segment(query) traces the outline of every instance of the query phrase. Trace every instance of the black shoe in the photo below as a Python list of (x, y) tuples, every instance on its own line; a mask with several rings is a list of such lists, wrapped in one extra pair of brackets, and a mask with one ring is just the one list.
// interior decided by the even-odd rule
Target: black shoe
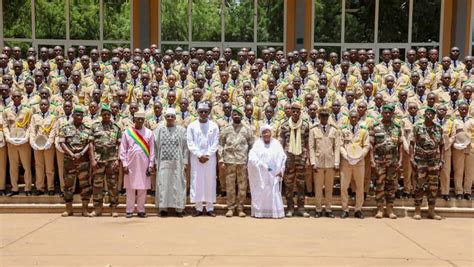
[(323, 216), (323, 213), (321, 212), (316, 212), (314, 217), (317, 218), (319, 218)]
[(335, 218), (334, 214), (331, 212), (325, 212), (325, 216), (329, 218)]
[(49, 196), (54, 196), (55, 194), (56, 193), (52, 190), (48, 191), (48, 193)]
[(463, 199), (463, 195), (461, 194), (457, 194), (456, 197), (457, 200), (462, 200)]
[(195, 213), (191, 216), (194, 217), (199, 217), (203, 215), (203, 212), (201, 211), (195, 211)]
[(403, 192), (402, 194), (402, 198), (405, 199), (409, 199), (410, 197), (410, 193)]
[(471, 200), (471, 194), (466, 194), (468, 193), (464, 194), (464, 199), (467, 200)]
[(367, 200), (368, 194), (366, 193), (364, 193), (364, 201)]
[(315, 193), (314, 192), (310, 192), (309, 195), (311, 197), (315, 197)]
[(133, 213), (126, 213), (126, 218), (132, 218), (133, 217)]
[(160, 211), (160, 217), (167, 217), (168, 216), (168, 212), (166, 211)]
[(355, 218), (364, 219), (364, 216), (362, 212), (360, 211), (356, 211), (354, 215)]
[(6, 195), (9, 197), (12, 197), (16, 195), (19, 195), (19, 192), (17, 191), (12, 191)]
[(60, 192), (59, 195), (60, 197), (64, 197), (64, 192)]
[(206, 215), (210, 217), (216, 217), (216, 215), (213, 211), (209, 211), (205, 213), (207, 214)]
[(350, 195), (351, 199), (354, 200), (355, 200), (356, 197), (356, 193), (354, 192), (353, 191)]
[[(35, 192), (36, 197), (37, 196), (44, 195), (45, 194), (44, 191), (41, 191), (39, 190)], [(27, 193), (26, 191), (25, 193)]]
[(139, 218), (146, 218), (147, 216), (145, 212), (138, 212), (137, 215)]
[(339, 216), (343, 219), (344, 219), (348, 217), (349, 217), (349, 212), (345, 211), (342, 211), (341, 216)]
[(448, 195), (442, 195), (442, 198), (446, 201), (450, 201), (450, 196)]
[[(32, 196), (32, 192), (30, 191), (25, 191), (25, 195), (28, 196)], [(43, 192), (43, 194), (44, 194), (44, 193)]]
[(183, 212), (176, 212), (176, 217), (181, 218), (183, 218)]
[(6, 194), (5, 190), (0, 190), (0, 196), (4, 196)]

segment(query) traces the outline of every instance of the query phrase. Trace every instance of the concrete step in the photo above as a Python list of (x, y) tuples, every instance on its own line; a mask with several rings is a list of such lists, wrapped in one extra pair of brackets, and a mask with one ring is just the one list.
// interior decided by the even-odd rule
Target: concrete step
[[(63, 198), (58, 195), (52, 196), (33, 196), (17, 195), (19, 196), (10, 197), (0, 196), (0, 204), (64, 204)], [(460, 200), (453, 198), (449, 201), (438, 198), (436, 206), (440, 208), (470, 208), (474, 210), (474, 201)], [(414, 201), (411, 197), (410, 199), (396, 199), (394, 203), (396, 207), (414, 207)], [(369, 196), (365, 202), (364, 200), (364, 206), (377, 206), (373, 196)], [(305, 197), (305, 205), (315, 205), (317, 200), (313, 197)], [(332, 204), (341, 206), (341, 200), (340, 196), (334, 196), (333, 199)], [(226, 197), (218, 197), (216, 203), (216, 204), (226, 205)], [(147, 196), (146, 204), (154, 204), (156, 199), (152, 196)], [(80, 195), (74, 195), (74, 203), (81, 203)], [(126, 200), (126, 196), (119, 196), (119, 203), (125, 204)], [(350, 200), (348, 205), (352, 206), (355, 204), (355, 200)], [(246, 199), (245, 204), (250, 205), (250, 199)], [(426, 198), (423, 200), (423, 206), (427, 206)], [(108, 198), (106, 195), (103, 202), (108, 203)], [(190, 199), (188, 198), (186, 203), (190, 203)]]
[[(0, 213), (13, 213), (17, 214), (22, 213), (54, 213), (61, 214), (64, 210), (64, 204), (60, 204), (0, 204)], [(443, 217), (448, 218), (474, 218), (474, 208), (456, 208), (437, 207), (436, 212)], [(414, 208), (412, 207), (395, 207), (394, 211), (397, 216), (402, 217), (413, 216)], [(373, 217), (376, 212), (376, 206), (365, 206), (362, 210), (366, 217)], [(157, 216), (157, 210), (154, 204), (146, 204), (145, 208), (149, 216)], [(222, 204), (215, 204), (215, 213), (219, 215), (224, 215), (227, 210), (226, 205)], [(79, 217), (81, 210), (81, 204), (76, 203), (73, 204), (75, 215)], [(332, 209), (335, 215), (339, 216), (342, 210), (340, 205), (333, 205)], [(191, 203), (186, 206), (185, 212), (189, 215), (193, 213), (194, 207)], [(125, 213), (125, 204), (120, 204), (117, 209), (122, 217)], [(314, 215), (315, 207), (314, 205), (305, 205), (306, 208), (312, 216)], [(110, 208), (106, 205), (104, 205), (103, 212), (105, 216), (110, 216)], [(245, 204), (244, 211), (250, 216), (250, 206)], [(427, 208), (423, 206), (422, 211), (422, 215), (426, 218)], [(89, 211), (93, 211), (93, 205), (89, 203)], [(353, 216), (353, 210), (351, 207), (351, 216)], [(172, 209), (169, 214), (172, 215)]]

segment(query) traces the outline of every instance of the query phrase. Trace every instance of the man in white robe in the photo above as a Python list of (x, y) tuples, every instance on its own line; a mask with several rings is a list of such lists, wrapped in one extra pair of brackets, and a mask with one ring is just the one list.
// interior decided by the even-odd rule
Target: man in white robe
[(159, 211), (160, 216), (164, 217), (168, 215), (168, 208), (175, 208), (177, 217), (183, 217), (183, 213), (186, 201), (186, 177), (184, 171), (188, 161), (188, 153), (186, 137), (186, 129), (179, 125), (175, 125), (176, 115), (176, 111), (172, 108), (168, 108), (165, 114), (166, 125), (160, 125), (154, 130), (155, 146), (155, 160), (157, 173), (156, 178), (157, 189), (155, 195), (155, 204)]
[(263, 125), (260, 129), (261, 134), (261, 138), (256, 141), (249, 153), (248, 170), (252, 199), (251, 216), (258, 218), (285, 218), (284, 210), (281, 192), (281, 183), (285, 168), (285, 164), (287, 157), (279, 141), (272, 137), (271, 127), (267, 125)]
[(203, 215), (203, 203), (206, 202), (206, 215), (215, 217), (214, 208), (214, 202), (216, 202), (216, 164), (217, 166), (216, 154), (218, 147), (219, 130), (217, 124), (209, 120), (210, 106), (206, 103), (201, 103), (198, 105), (199, 119), (191, 123), (187, 129), (187, 144), (190, 152), (191, 174), (190, 196), (191, 202), (196, 204), (196, 212), (192, 215), (195, 217)]

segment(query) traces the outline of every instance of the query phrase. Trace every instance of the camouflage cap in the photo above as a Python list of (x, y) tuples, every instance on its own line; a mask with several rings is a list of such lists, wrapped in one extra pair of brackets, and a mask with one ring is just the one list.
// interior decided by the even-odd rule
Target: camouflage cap
[(101, 107), (101, 112), (106, 111), (112, 112), (112, 111), (111, 107), (107, 104), (102, 104)]
[(75, 106), (73, 112), (74, 113), (83, 113), (85, 112), (82, 106)]
[(382, 110), (384, 111), (388, 110), (390, 111), (394, 111), (394, 109), (395, 109), (393, 105), (389, 104), (386, 104), (382, 106)]
[(238, 107), (234, 107), (232, 111), (237, 113), (241, 115), (242, 117), (244, 114), (240, 108)]
[(425, 112), (425, 113), (429, 111), (434, 113), (435, 114), (436, 114), (436, 110), (434, 108), (430, 107), (426, 107)]

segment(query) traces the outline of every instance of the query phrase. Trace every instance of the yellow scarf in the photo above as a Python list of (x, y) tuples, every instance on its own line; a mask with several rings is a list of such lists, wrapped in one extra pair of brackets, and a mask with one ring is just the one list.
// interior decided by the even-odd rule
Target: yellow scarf
[[(289, 152), (295, 155), (299, 155), (302, 154), (301, 133), (302, 119), (300, 118), (295, 124), (291, 118), (289, 119), (290, 135), (289, 148)], [(295, 132), (296, 129), (296, 134)]]
[(26, 113), (22, 121), (20, 122), (21, 121), (16, 121), (16, 127), (23, 128), (25, 128), (28, 123), (30, 120), (31, 114), (31, 110), (27, 109), (29, 110), (26, 110)]
[(56, 117), (53, 115), (51, 115), (51, 121), (49, 125), (46, 126), (48, 127), (41, 127), (41, 131), (45, 134), (49, 134), (53, 127)]

